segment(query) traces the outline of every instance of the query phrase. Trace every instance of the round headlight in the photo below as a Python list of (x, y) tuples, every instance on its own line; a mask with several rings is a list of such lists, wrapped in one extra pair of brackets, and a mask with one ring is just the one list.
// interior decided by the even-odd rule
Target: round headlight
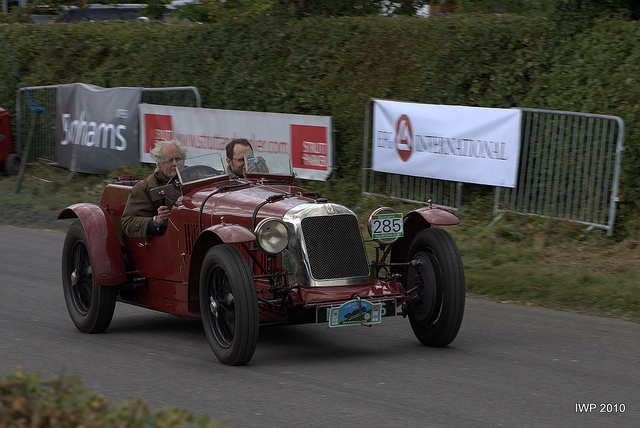
[(273, 255), (282, 252), (287, 246), (289, 238), (288, 228), (282, 221), (276, 218), (268, 218), (261, 221), (257, 226), (255, 230), (255, 234), (257, 239), (257, 244), (261, 251)]
[[(395, 209), (388, 207), (382, 207), (375, 210), (370, 216), (368, 220), (368, 232), (374, 239), (378, 243), (382, 245), (387, 245), (393, 243), (400, 237), (402, 233), (401, 231), (402, 221), (400, 213)], [(381, 216), (390, 217), (386, 215), (399, 215), (399, 218), (395, 219), (390, 219), (380, 220)]]

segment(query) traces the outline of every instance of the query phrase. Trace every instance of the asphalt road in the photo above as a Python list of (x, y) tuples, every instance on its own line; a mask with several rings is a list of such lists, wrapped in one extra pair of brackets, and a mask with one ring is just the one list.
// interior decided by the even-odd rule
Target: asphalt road
[(184, 408), (197, 417), (206, 413), (213, 418), (226, 418), (226, 427), (356, 427), (360, 426), (435, 427), (636, 427), (640, 426), (640, 324), (530, 307), (467, 299), (465, 318), (457, 339), (448, 348), (436, 349), (421, 346), (414, 337), (407, 320), (400, 318), (385, 318), (382, 324), (370, 328), (352, 327), (333, 329), (320, 325), (261, 328), (257, 352), (248, 366), (230, 367), (220, 364), (211, 353), (199, 321), (167, 315), (118, 303), (111, 327), (104, 334), (89, 335), (78, 332), (70, 321), (62, 296), (60, 263), (64, 233), (0, 226), (0, 374), (5, 374), (19, 365), (49, 377), (63, 373), (82, 376), (84, 384), (117, 403), (139, 396), (157, 409), (167, 406)]

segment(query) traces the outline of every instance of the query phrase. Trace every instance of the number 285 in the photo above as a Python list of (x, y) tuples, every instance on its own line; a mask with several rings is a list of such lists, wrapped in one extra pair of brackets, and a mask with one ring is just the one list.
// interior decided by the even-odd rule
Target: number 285
[(373, 233), (396, 233), (402, 231), (402, 219), (398, 218), (391, 219), (373, 220)]

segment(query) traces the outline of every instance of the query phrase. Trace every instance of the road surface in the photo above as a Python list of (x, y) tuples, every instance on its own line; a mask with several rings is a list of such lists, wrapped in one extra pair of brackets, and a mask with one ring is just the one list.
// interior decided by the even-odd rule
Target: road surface
[(180, 406), (197, 417), (206, 414), (213, 418), (226, 418), (225, 427), (356, 427), (364, 425), (398, 427), (591, 427), (640, 427), (640, 325), (636, 323), (469, 298), (463, 324), (457, 339), (449, 347), (438, 349), (424, 347), (415, 339), (406, 318), (385, 318), (381, 324), (368, 329), (360, 326), (331, 329), (323, 325), (311, 325), (261, 328), (257, 351), (248, 366), (228, 367), (219, 363), (209, 348), (199, 320), (180, 318), (118, 303), (111, 327), (104, 334), (90, 335), (77, 332), (68, 315), (62, 294), (60, 264), (64, 233), (0, 226), (0, 375), (20, 367), (49, 377), (63, 373), (82, 376), (84, 386), (118, 403), (139, 396), (156, 408)]

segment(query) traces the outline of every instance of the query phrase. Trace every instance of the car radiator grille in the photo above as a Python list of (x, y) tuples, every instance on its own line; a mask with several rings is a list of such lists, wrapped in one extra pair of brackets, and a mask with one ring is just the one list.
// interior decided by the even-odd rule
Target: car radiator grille
[(331, 216), (308, 217), (301, 220), (302, 230), (312, 275), (317, 280), (358, 277), (369, 276), (369, 269), (365, 247), (356, 217), (352, 215), (335, 215)]

